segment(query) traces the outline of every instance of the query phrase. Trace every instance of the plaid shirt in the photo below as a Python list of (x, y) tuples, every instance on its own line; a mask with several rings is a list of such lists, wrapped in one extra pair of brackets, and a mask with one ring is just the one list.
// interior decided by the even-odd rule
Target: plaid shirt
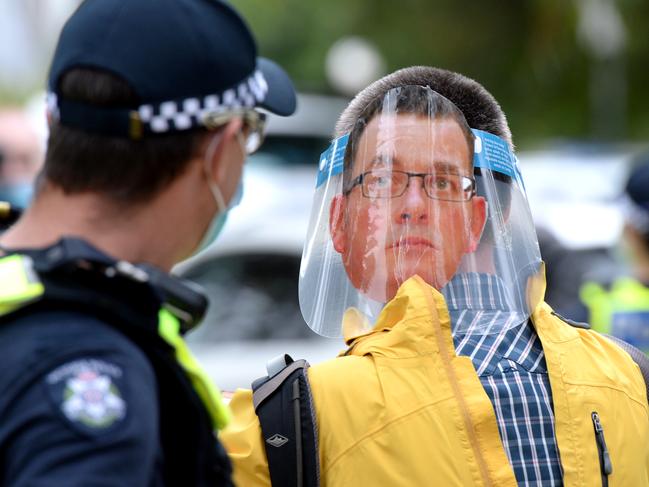
[[(453, 324), (453, 338), (457, 354), (470, 357), (482, 384), (493, 405), (503, 446), (520, 486), (562, 486), (562, 472), (556, 439), (551, 389), (542, 345), (533, 327), (527, 318), (521, 322), (520, 314), (514, 311), (501, 280), (497, 277), (484, 274), (471, 273), (457, 276), (443, 289)], [(473, 291), (472, 296), (480, 296), (480, 303), (469, 302), (467, 291), (470, 287)]]

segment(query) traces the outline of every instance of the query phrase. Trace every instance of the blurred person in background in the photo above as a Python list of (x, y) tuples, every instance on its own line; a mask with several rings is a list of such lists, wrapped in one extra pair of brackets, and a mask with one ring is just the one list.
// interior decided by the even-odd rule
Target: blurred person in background
[(18, 108), (2, 107), (0, 111), (0, 201), (5, 201), (17, 208), (23, 209), (27, 207), (33, 197), (35, 179), (42, 165), (43, 159), (42, 147), (37, 133), (31, 121), (25, 112)]
[(585, 275), (594, 280), (605, 279), (618, 275), (621, 267), (616, 261), (609, 249), (602, 247), (579, 249), (572, 249), (567, 247), (556, 238), (551, 231), (543, 227), (537, 227), (537, 232), (542, 258), (546, 265), (546, 279), (547, 285), (545, 300), (555, 311), (568, 319), (591, 325), (588, 309), (580, 299), (580, 289), (585, 280)]
[[(340, 116), (334, 142), (321, 158), (313, 211), (300, 274), (300, 304), (306, 321), (314, 331), (327, 336), (343, 336), (348, 347), (338, 358), (307, 369), (313, 409), (301, 410), (302, 417), (315, 413), (317, 448), (306, 447), (303, 434), (293, 443), (285, 434), (299, 405), (309, 404), (307, 390), (296, 378), (289, 389), (275, 389), (294, 364), (253, 385), (255, 392), (238, 390), (230, 404), (235, 418), (221, 436), (233, 462), (235, 477), (240, 485), (388, 485), (392, 486), (543, 485), (649, 485), (649, 409), (644, 379), (628, 353), (595, 332), (571, 326), (543, 302), (544, 271), (507, 120), (496, 100), (479, 84), (463, 75), (435, 68), (415, 67), (396, 71), (362, 90)], [(266, 405), (280, 393), (285, 414), (273, 431), (259, 420)], [(297, 466), (288, 460), (296, 449)]]
[(623, 209), (625, 220), (620, 246), (620, 252), (626, 260), (616, 271), (616, 275), (609, 273), (602, 278), (592, 277), (580, 288), (580, 296), (588, 310), (590, 324), (598, 331), (615, 336), (631, 344), (649, 354), (649, 154), (645, 153), (636, 159), (627, 181), (623, 198)]
[(0, 484), (7, 486), (47, 485), (52, 486), (122, 485), (127, 486), (232, 486), (229, 461), (214, 433), (228, 422), (228, 409), (187, 348), (182, 335), (199, 323), (208, 303), (198, 288), (168, 274), (173, 265), (211, 244), (241, 194), (241, 176), (245, 157), (262, 143), (263, 117), (256, 106), (284, 116), (295, 110), (295, 93), (290, 79), (278, 65), (257, 56), (255, 41), (242, 18), (227, 3), (211, 0), (87, 0), (79, 7), (63, 28), (50, 69), (48, 102), (50, 135), (38, 193), (19, 221), (0, 237)]

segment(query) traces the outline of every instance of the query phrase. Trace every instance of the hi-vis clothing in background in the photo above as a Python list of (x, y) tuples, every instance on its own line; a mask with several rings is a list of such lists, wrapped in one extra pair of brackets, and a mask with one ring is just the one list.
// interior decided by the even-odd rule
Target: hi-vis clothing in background
[[(321, 486), (373, 485), (382, 486), (517, 486), (516, 478), (503, 448), (493, 408), (469, 358), (456, 355), (451, 332), (450, 318), (442, 295), (415, 276), (404, 283), (395, 297), (384, 307), (373, 331), (351, 341), (349, 350), (337, 358), (308, 369), (317, 419)], [(552, 391), (557, 441), (565, 486), (649, 486), (649, 413), (645, 385), (639, 369), (627, 353), (597, 333), (570, 326), (551, 314), (551, 310), (543, 301), (534, 308), (531, 319), (542, 344)], [(235, 480), (242, 486), (270, 486), (262, 434), (249, 391), (238, 391), (230, 404), (235, 419), (221, 436), (234, 464)], [(543, 295), (541, 288), (529, 294)]]
[(589, 310), (589, 319), (594, 329), (620, 338), (649, 355), (649, 166), (646, 154), (640, 155), (631, 169), (626, 182), (624, 193), (620, 199), (621, 209), (624, 216), (625, 228), (622, 237), (627, 256), (627, 276), (617, 276), (613, 279), (588, 281), (580, 288), (580, 298)]
[(177, 314), (183, 319), (180, 302), (171, 303), (169, 290), (191, 292), (182, 283), (154, 269), (117, 262), (79, 239), (64, 239), (53, 246), (37, 250), (6, 252), (0, 259), (0, 447), (0, 484), (15, 486), (39, 485), (60, 486), (121, 485), (156, 486), (231, 486), (229, 462), (213, 431), (225, 424), (228, 415), (217, 391), (205, 380), (179, 333), (189, 324), (165, 309), (166, 304), (176, 304)]
[(604, 286), (595, 282), (588, 282), (583, 285), (580, 291), (580, 295), (584, 303), (588, 308), (590, 317), (589, 321), (595, 330), (615, 336), (625, 341), (648, 354), (649, 354), (649, 288), (637, 280), (630, 277), (617, 278), (610, 286)]

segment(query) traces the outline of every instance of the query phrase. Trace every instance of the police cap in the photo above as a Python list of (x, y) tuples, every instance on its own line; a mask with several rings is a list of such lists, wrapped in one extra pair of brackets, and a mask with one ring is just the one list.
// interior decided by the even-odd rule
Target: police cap
[[(63, 27), (53, 59), (48, 80), (48, 111), (60, 124), (95, 133), (136, 138), (149, 135), (181, 131), (203, 126), (207, 114), (260, 107), (280, 115), (291, 115), (296, 105), (294, 88), (287, 74), (274, 62), (257, 56), (255, 41), (243, 20), (232, 7), (218, 0), (85, 0)], [(103, 107), (64, 99), (58, 89), (62, 76), (72, 68), (94, 68), (110, 72), (124, 79), (135, 91), (139, 99), (138, 106), (118, 107)]]

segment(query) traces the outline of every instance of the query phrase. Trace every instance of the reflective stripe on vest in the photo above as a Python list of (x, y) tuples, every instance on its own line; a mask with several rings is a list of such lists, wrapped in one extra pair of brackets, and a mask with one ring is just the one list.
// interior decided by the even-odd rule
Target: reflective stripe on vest
[[(159, 335), (170, 345), (174, 348), (176, 361), (180, 364), (209, 414), (214, 428), (221, 429), (226, 425), (230, 417), (229, 410), (222, 401), (220, 391), (207, 377), (190, 351), (179, 332), (180, 326), (178, 319), (166, 310), (162, 309), (159, 313), (158, 330)], [(15, 254), (0, 258), (0, 316), (6, 315), (39, 299), (45, 294), (45, 289), (33, 267), (33, 260), (28, 256)]]
[(11, 255), (0, 259), (0, 316), (7, 314), (40, 298), (44, 292), (44, 287), (33, 269), (33, 263), (31, 257), (20, 255)]
[(230, 418), (230, 412), (223, 402), (219, 390), (207, 376), (189, 349), (186, 343), (180, 334), (180, 324), (177, 318), (168, 311), (163, 308), (159, 313), (159, 333), (175, 350), (176, 359), (183, 367), (193, 386), (209, 413), (214, 429), (222, 429), (228, 422)]

